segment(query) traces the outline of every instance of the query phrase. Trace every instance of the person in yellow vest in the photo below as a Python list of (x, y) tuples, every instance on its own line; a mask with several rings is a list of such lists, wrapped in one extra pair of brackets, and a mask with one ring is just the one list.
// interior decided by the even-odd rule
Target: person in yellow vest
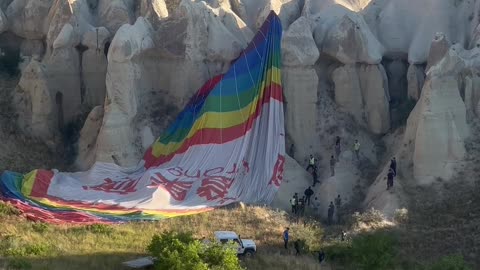
[(355, 139), (354, 148), (354, 154), (358, 162), (359, 159), (360, 161), (360, 153), (359, 155), (360, 148), (360, 144), (357, 139), (356, 141)]
[(312, 154), (311, 156), (310, 154), (309, 163), (306, 169), (308, 172), (311, 167), (314, 171), (316, 170), (315, 165), (315, 159)]

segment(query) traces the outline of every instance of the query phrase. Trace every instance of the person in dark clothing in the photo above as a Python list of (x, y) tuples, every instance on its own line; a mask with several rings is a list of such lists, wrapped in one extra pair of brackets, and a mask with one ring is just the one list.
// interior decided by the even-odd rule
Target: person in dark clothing
[(335, 203), (337, 218), (337, 222), (340, 223), (340, 219), (341, 219), (340, 213), (342, 202), (342, 200), (340, 195), (339, 193), (336, 199), (335, 197)]
[(315, 184), (318, 183), (319, 183), (318, 178), (318, 176), (316, 170), (314, 170), (312, 174), (313, 180), (313, 186), (317, 185)]
[(341, 152), (341, 148), (340, 137), (338, 136), (336, 137), (335, 146), (335, 152), (337, 161), (339, 161), (340, 156)]
[(333, 203), (334, 202), (330, 202), (330, 204), (328, 208), (328, 225), (331, 225), (333, 221), (333, 216), (335, 211), (335, 207)]
[(341, 241), (345, 241), (346, 237), (346, 232), (343, 230), (342, 229), (341, 236)]
[(295, 151), (295, 147), (293, 143), (292, 143), (290, 147), (290, 155), (293, 159), (294, 157)]
[(296, 257), (298, 255), (300, 255), (300, 241), (297, 239), (294, 243), (294, 247), (296, 251), (296, 255), (295, 253)]
[(284, 232), (283, 232), (284, 248), (287, 249), (288, 249), (289, 234), (289, 230), (288, 226)]
[(324, 253), (323, 249), (319, 252), (318, 257), (319, 263), (322, 264), (325, 260), (325, 256), (326, 258), (325, 251)]
[(391, 160), (390, 167), (390, 169), (392, 169), (395, 177), (397, 174), (397, 166), (396, 159), (394, 156)]
[(310, 206), (310, 200), (311, 196), (315, 193), (314, 192), (311, 188), (312, 187), (308, 187), (305, 191), (304, 193), (306, 200), (306, 204)]
[(298, 204), (297, 211), (299, 216), (302, 216), (304, 214), (305, 202), (305, 196), (304, 196), (298, 200)]
[(393, 187), (394, 175), (395, 177), (394, 171), (390, 168), (388, 173), (387, 176), (387, 190), (388, 190)]
[(330, 161), (330, 164), (331, 176), (334, 176), (335, 174), (335, 168), (336, 160), (332, 154)]

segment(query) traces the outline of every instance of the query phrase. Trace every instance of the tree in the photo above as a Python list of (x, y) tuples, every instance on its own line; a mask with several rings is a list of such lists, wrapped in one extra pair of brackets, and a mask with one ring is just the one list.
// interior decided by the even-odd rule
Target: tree
[(197, 240), (196, 241), (190, 233), (165, 232), (159, 235), (155, 235), (147, 248), (151, 255), (157, 258), (155, 265), (155, 269), (162, 269), (181, 270), (185, 269), (200, 270), (218, 269), (233, 270), (242, 270), (237, 257), (235, 249), (224, 246), (217, 243), (206, 245)]

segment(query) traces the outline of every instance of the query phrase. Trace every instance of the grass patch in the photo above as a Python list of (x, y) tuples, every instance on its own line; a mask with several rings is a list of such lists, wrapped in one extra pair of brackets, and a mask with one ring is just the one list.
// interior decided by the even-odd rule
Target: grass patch
[(361, 234), (355, 237), (350, 242), (336, 242), (326, 248), (327, 260), (334, 262), (339, 265), (346, 267), (346, 269), (371, 270), (375, 270), (394, 269), (396, 261), (396, 251), (395, 253), (396, 240), (394, 236), (386, 232), (378, 232), (374, 233)]
[[(288, 263), (295, 261), (304, 269), (315, 269), (318, 263), (313, 255), (308, 252), (322, 246), (323, 229), (318, 223), (310, 222), (305, 226), (301, 224), (292, 224), (288, 216), (283, 212), (275, 211), (259, 207), (247, 207), (243, 209), (220, 209), (207, 213), (164, 220), (159, 222), (140, 222), (116, 225), (62, 226), (33, 223), (19, 216), (10, 216), (0, 220), (0, 258), (0, 268), (12, 269), (11, 264), (30, 263), (32, 269), (47, 269), (51, 270), (62, 269), (74, 270), (79, 269), (121, 269), (122, 262), (148, 255), (147, 247), (152, 240), (153, 236), (167, 231), (184, 232), (192, 232), (194, 238), (213, 238), (213, 232), (217, 230), (231, 230), (237, 232), (243, 238), (254, 239), (258, 248), (258, 252), (254, 259), (248, 262), (241, 262), (250, 269), (258, 269), (250, 265), (268, 265), (262, 269), (287, 269)], [(304, 242), (305, 259), (299, 260), (294, 256), (293, 243), (297, 238)], [(283, 248), (282, 233), (286, 226), (290, 227), (292, 247), (287, 254)]]
[(9, 204), (5, 203), (0, 201), (0, 217), (3, 216), (10, 216), (19, 215), (20, 213), (21, 212)]

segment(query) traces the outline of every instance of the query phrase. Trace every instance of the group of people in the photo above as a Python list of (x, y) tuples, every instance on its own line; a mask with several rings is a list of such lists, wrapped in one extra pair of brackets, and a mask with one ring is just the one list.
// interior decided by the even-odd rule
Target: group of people
[[(310, 206), (312, 201), (311, 198), (314, 194), (314, 193), (313, 189), (309, 186), (304, 192), (304, 196), (303, 196), (299, 198), (298, 193), (295, 193), (291, 199), (290, 198), (291, 210), (292, 214), (294, 214), (298, 216), (303, 216), (305, 212), (305, 207), (306, 205)], [(316, 197), (314, 202), (316, 202), (317, 198)]]
[(327, 211), (327, 217), (328, 217), (327, 221), (328, 225), (332, 225), (334, 220), (334, 216), (336, 212), (336, 214), (338, 224), (341, 220), (341, 217), (340, 212), (342, 204), (342, 199), (339, 193), (338, 195), (334, 201), (335, 202), (331, 201)]
[[(340, 161), (341, 149), (341, 138), (338, 136), (336, 136), (334, 148), (336, 153), (330, 157), (330, 172), (332, 177), (335, 176), (335, 168), (336, 164)], [(313, 179), (313, 186), (320, 182), (318, 180), (318, 175), (316, 161), (315, 157), (312, 155), (310, 155), (307, 168), (305, 169), (312, 175)], [(353, 161), (360, 161), (360, 143), (356, 138), (353, 145)], [(291, 152), (294, 151), (294, 146), (292, 143), (290, 150)]]
[[(289, 233), (290, 229), (288, 226), (283, 232), (284, 248), (288, 250), (288, 245), (290, 237)], [(294, 243), (295, 255), (297, 256), (301, 254), (301, 243), (300, 239), (297, 239)], [(318, 259), (321, 264), (325, 261), (325, 257), (326, 257), (325, 253), (322, 248), (318, 253)]]

